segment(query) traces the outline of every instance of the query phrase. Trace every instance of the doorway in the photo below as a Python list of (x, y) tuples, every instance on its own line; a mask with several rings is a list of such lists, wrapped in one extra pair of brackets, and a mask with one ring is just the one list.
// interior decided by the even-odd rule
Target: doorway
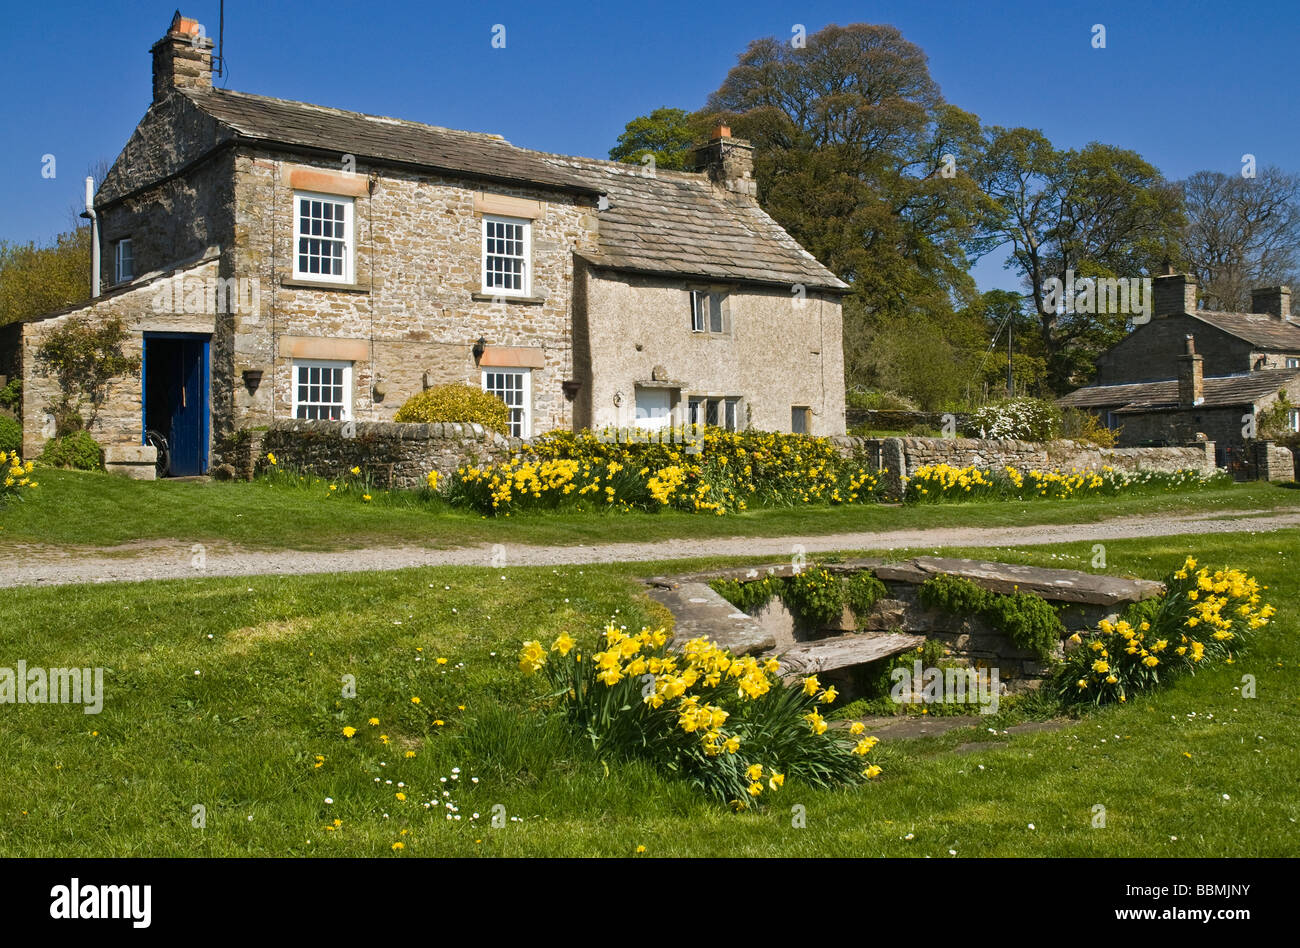
[(209, 418), (209, 335), (170, 333), (145, 333), (143, 371), (143, 443), (155, 445), (159, 449), (158, 476), (192, 476), (206, 473), (208, 464)]

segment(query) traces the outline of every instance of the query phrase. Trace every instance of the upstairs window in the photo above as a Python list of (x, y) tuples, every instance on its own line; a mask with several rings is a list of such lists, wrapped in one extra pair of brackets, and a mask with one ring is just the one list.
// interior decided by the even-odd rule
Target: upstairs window
[(728, 330), (725, 309), (725, 292), (718, 290), (691, 290), (689, 294), (690, 300), (691, 326), (693, 332), (722, 334)]
[(295, 197), (295, 237), (294, 278), (299, 279), (349, 283), (353, 282), (353, 248), (355, 244), (353, 222), (353, 198), (296, 192)]
[(524, 219), (483, 216), (483, 267), (482, 292), (486, 294), (509, 296), (530, 296), (529, 256), (531, 222)]
[(1286, 357), (1286, 368), (1300, 368), (1300, 357)]
[(133, 255), (131, 238), (123, 238), (114, 243), (114, 283), (120, 283), (128, 282), (133, 279)]

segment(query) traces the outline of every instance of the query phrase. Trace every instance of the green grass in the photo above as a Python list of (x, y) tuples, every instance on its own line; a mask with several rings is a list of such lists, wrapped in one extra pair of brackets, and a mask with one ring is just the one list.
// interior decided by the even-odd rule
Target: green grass
[[(734, 814), (640, 764), (603, 764), (539, 709), (538, 683), (514, 667), (520, 641), (570, 631), (589, 643), (610, 615), (631, 627), (661, 618), (633, 582), (636, 575), (715, 565), (720, 561), (554, 569), (423, 569), (347, 576), (267, 577), (8, 590), (0, 601), (0, 666), (105, 666), (107, 698), (101, 715), (85, 715), (77, 707), (0, 705), (0, 856), (355, 855), (630, 855), (642, 844), (648, 855), (957, 856), (1282, 856), (1300, 849), (1300, 750), (1291, 738), (1300, 695), (1295, 582), (1300, 530), (1257, 535), (1178, 537), (1107, 543), (1108, 572), (1159, 578), (1193, 550), (1203, 563), (1243, 567), (1269, 585), (1279, 612), (1250, 655), (1052, 731), (1006, 737), (980, 728), (920, 741), (885, 741), (875, 752), (886, 772), (878, 781), (849, 791), (816, 792), (791, 780), (764, 813)], [(1091, 544), (996, 552), (1001, 560), (1076, 566), (1092, 559)], [(457, 822), (421, 805), (450, 785), (463, 819)], [(1258, 698), (1239, 697), (1243, 673), (1256, 676)], [(806, 808), (806, 829), (791, 827), (793, 805)], [(1095, 804), (1106, 807), (1106, 829), (1091, 828)], [(206, 829), (192, 827), (194, 805), (206, 806)], [(356, 677), (356, 698), (341, 696), (346, 674)], [(488, 825), (495, 805), (508, 817), (503, 829)], [(953, 754), (952, 748), (975, 740), (988, 746)], [(360, 730), (350, 741), (340, 731), (349, 723)], [(409, 800), (395, 800), (399, 780)]]
[(324, 487), (300, 488), (267, 482), (140, 482), (103, 474), (43, 469), (38, 490), (0, 510), (0, 553), (29, 543), (100, 548), (172, 540), (259, 549), (329, 550), (381, 545), (445, 547), (501, 542), (547, 545), (714, 537), (808, 535), (934, 527), (991, 526), (1092, 522), (1115, 516), (1300, 508), (1300, 492), (1258, 482), (1177, 494), (1139, 492), (1127, 497), (1086, 500), (1018, 502), (980, 502), (902, 508), (890, 506), (767, 508), (722, 517), (666, 510), (655, 513), (535, 513), (490, 519), (406, 492), (374, 492), (372, 503), (362, 503), (357, 494), (330, 496)]

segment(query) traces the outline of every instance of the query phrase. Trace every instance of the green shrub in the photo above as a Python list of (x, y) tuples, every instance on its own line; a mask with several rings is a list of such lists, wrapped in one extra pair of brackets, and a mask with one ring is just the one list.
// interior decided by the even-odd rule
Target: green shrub
[(876, 602), (888, 593), (884, 584), (870, 571), (864, 570), (849, 577), (845, 582), (845, 599), (856, 618), (863, 618), (868, 615)]
[(0, 415), (0, 452), (12, 452), (21, 451), (22, 435), (22, 427), (16, 420), (8, 416)]
[(783, 587), (782, 580), (771, 575), (758, 580), (745, 581), (722, 579), (712, 580), (709, 584), (712, 589), (740, 610), (751, 613), (757, 612), (775, 597), (780, 595)]
[(15, 378), (10, 381), (2, 388), (0, 388), (0, 407), (11, 410), (15, 410), (21, 401), (22, 385), (21, 379)]
[(1012, 595), (993, 595), (984, 616), (993, 626), (1003, 629), (1017, 647), (1034, 653), (1043, 658), (1049, 657), (1066, 632), (1055, 609), (1043, 598), (1031, 593)]
[(398, 422), (421, 423), (477, 423), (489, 430), (505, 434), (510, 432), (510, 410), (500, 398), (469, 385), (459, 384), (448, 384), (433, 387), (411, 396), (396, 413), (394, 420)]
[(785, 581), (784, 600), (799, 617), (812, 624), (820, 625), (834, 622), (842, 616), (845, 599), (844, 587), (839, 578), (821, 566), (802, 570)]
[(918, 589), (918, 597), (922, 604), (959, 616), (977, 616), (1007, 635), (1017, 647), (1034, 652), (1041, 658), (1047, 659), (1066, 631), (1056, 611), (1047, 601), (1033, 593), (997, 594), (984, 589), (968, 579), (942, 574), (925, 581)]
[(83, 470), (102, 470), (100, 445), (84, 430), (47, 441), (40, 457), (41, 462), (50, 466)]
[(1097, 415), (1083, 409), (1067, 408), (1062, 412), (1061, 419), (1060, 436), (1066, 439), (1105, 448), (1114, 448), (1122, 429), (1112, 429), (1102, 424)]
[(945, 574), (940, 574), (922, 583), (918, 590), (918, 598), (922, 604), (930, 608), (936, 608), (954, 615), (963, 616), (981, 616), (990, 604), (992, 594), (969, 579)]

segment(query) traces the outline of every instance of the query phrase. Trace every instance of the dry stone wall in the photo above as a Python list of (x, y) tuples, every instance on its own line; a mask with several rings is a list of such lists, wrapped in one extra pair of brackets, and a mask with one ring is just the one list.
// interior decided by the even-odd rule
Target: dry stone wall
[(1200, 442), (1186, 447), (1102, 448), (1070, 441), (1032, 442), (1003, 439), (931, 438), (895, 438), (873, 439), (844, 437), (832, 439), (841, 455), (862, 457), (870, 465), (889, 474), (896, 484), (900, 476), (912, 476), (922, 466), (940, 464), (962, 467), (974, 465), (984, 468), (1051, 469), (1095, 471), (1107, 466), (1126, 471), (1163, 471), (1194, 470), (1208, 474), (1215, 470), (1214, 442)]
[(424, 424), (287, 420), (274, 423), (265, 431), (247, 432), (232, 441), (223, 454), (222, 474), (249, 479), (268, 453), (274, 454), (279, 468), (309, 471), (323, 477), (344, 477), (353, 467), (361, 467), (379, 488), (414, 489), (425, 485), (428, 472), (436, 470), (444, 478), (464, 464), (484, 464), (505, 460), (520, 442), (486, 430), (477, 424), (444, 423)]

